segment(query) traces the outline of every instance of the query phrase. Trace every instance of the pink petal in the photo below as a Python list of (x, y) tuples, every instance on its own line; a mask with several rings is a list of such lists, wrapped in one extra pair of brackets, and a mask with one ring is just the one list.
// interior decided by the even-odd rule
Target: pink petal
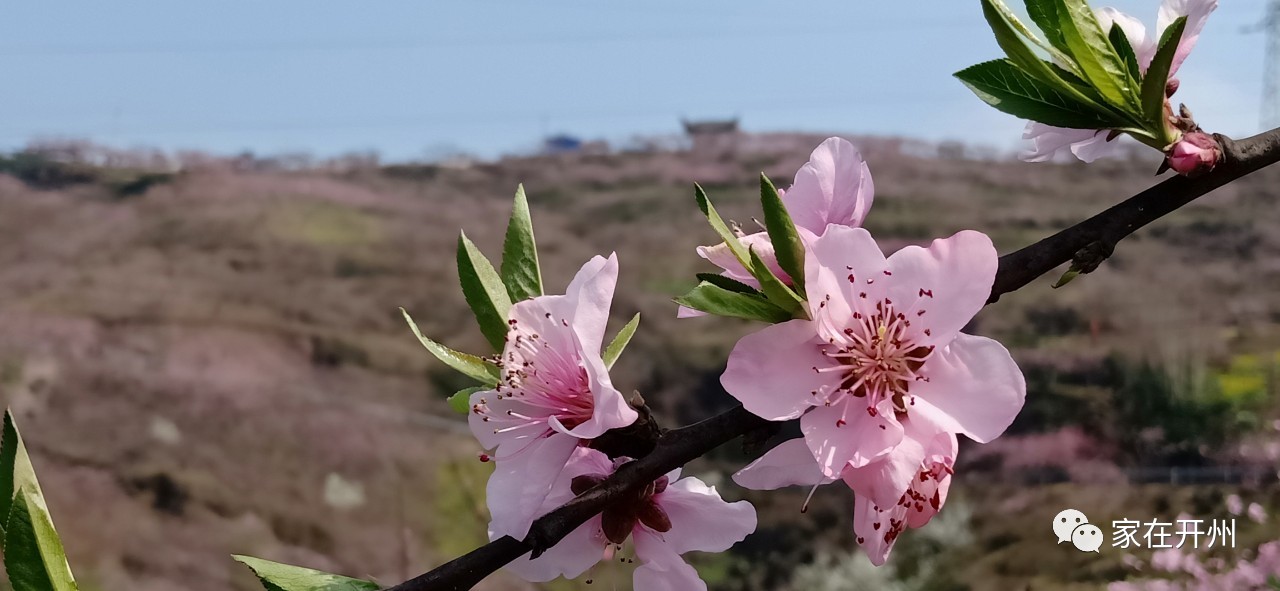
[(797, 172), (792, 186), (781, 197), (796, 225), (819, 235), (823, 233), (828, 223), (854, 227), (861, 225), (872, 203), (874, 189), (869, 170), (856, 148), (846, 140), (834, 137), (826, 140), (813, 151), (809, 161)]
[[(544, 582), (562, 576), (572, 579), (580, 575), (603, 558), (603, 549), (609, 544), (601, 529), (601, 518), (598, 514), (574, 530), (560, 542), (545, 552), (537, 560), (530, 560), (528, 554), (510, 563), (508, 569), (530, 582)], [(550, 491), (546, 496), (537, 514), (544, 515), (574, 498), (571, 486), (573, 478), (583, 475), (607, 475), (613, 473), (613, 463), (605, 454), (593, 449), (579, 446), (572, 451), (565, 467), (557, 477)], [(489, 539), (494, 540), (504, 535), (490, 526)]]
[(633, 575), (633, 588), (648, 591), (706, 591), (707, 587), (693, 567), (686, 562), (676, 553), (670, 551), (662, 541), (661, 535), (639, 527), (633, 535), (637, 557), (644, 563), (637, 567)]
[(962, 433), (983, 444), (1001, 435), (1022, 408), (1026, 392), (1024, 377), (1007, 350), (993, 339), (960, 333), (946, 348), (935, 351), (921, 369), (929, 381), (916, 381), (911, 390), (918, 402), (909, 412), (913, 414), (919, 412), (928, 414), (947, 431)]
[(921, 345), (942, 345), (947, 343), (987, 304), (998, 263), (996, 248), (985, 233), (962, 230), (951, 237), (934, 240), (927, 248), (912, 246), (901, 249), (888, 258), (892, 281), (888, 293), (895, 307), (910, 316), (909, 334), (913, 343)]
[(518, 539), (524, 538), (535, 518), (541, 514), (542, 505), (578, 444), (579, 439), (557, 434), (528, 443), (525, 448), (511, 449), (506, 446), (499, 447), (494, 473), (489, 479), (486, 489), (487, 501), (492, 519), (490, 529), (500, 535), (509, 535)]
[[(722, 275), (758, 289), (761, 285), (747, 270), (736, 257), (727, 244), (723, 242), (712, 246), (699, 246), (696, 251), (701, 257), (724, 270)], [(772, 244), (766, 232), (758, 232), (753, 234), (738, 237), (740, 242), (745, 248), (756, 251), (780, 279), (786, 277), (777, 263)]]
[(898, 310), (906, 310), (912, 325), (908, 330), (913, 343), (920, 345), (944, 345), (983, 308), (990, 294), (998, 263), (998, 257), (989, 237), (979, 232), (965, 230), (945, 239), (934, 240), (928, 248), (908, 246), (890, 256), (887, 264), (892, 273), (889, 294)]
[(875, 566), (881, 566), (885, 563), (896, 539), (887, 540), (886, 535), (889, 530), (889, 518), (901, 519), (905, 513), (901, 506), (896, 504), (890, 506), (890, 510), (885, 512), (877, 511), (877, 505), (867, 497), (859, 495), (854, 500), (854, 531), (858, 542)]
[(611, 254), (608, 259), (598, 256), (594, 257), (581, 268), (569, 285), (564, 297), (573, 304), (573, 312), (569, 321), (577, 335), (584, 351), (599, 354), (602, 348), (604, 335), (618, 275), (618, 263), (616, 254)]
[(862, 467), (887, 454), (903, 440), (903, 427), (894, 417), (892, 403), (888, 398), (881, 402), (874, 417), (870, 414), (863, 399), (856, 398), (831, 406), (816, 407), (801, 418), (801, 428), (805, 439), (824, 474), (830, 478), (839, 478), (847, 465)]
[(1145, 27), (1140, 20), (1136, 18), (1111, 7), (1104, 7), (1095, 10), (1095, 14), (1103, 31), (1109, 34), (1114, 24), (1118, 24), (1121, 28), (1134, 52), (1142, 71), (1145, 72), (1156, 50), (1156, 40), (1148, 37)]
[[(547, 582), (561, 576), (571, 579), (578, 577), (603, 559), (604, 555), (603, 549), (610, 543), (604, 536), (601, 527), (601, 517), (596, 515), (570, 533), (557, 544), (543, 553), (539, 558), (531, 560), (527, 554), (509, 563), (506, 568), (526, 581), (535, 582)], [(501, 536), (490, 536), (494, 539)]]
[(1113, 154), (1118, 143), (1115, 141), (1107, 141), (1108, 133), (1098, 131), (1090, 138), (1072, 144), (1071, 151), (1077, 158), (1086, 163), (1090, 163), (1098, 159)]
[(828, 316), (836, 327), (844, 327), (852, 310), (866, 302), (880, 301), (883, 297), (886, 283), (884, 273), (889, 264), (871, 234), (864, 229), (832, 225), (819, 237), (812, 242), (806, 257), (806, 274), (805, 285), (812, 319)]
[(1180, 42), (1171, 65), (1170, 77), (1174, 76), (1196, 44), (1209, 16), (1218, 6), (1218, 0), (1164, 0), (1158, 12), (1157, 25), (1157, 35), (1162, 35), (1165, 29), (1178, 18), (1183, 16), (1187, 17), (1187, 22)]
[(821, 353), (813, 322), (805, 320), (794, 320), (770, 326), (740, 339), (729, 356), (726, 369), (721, 378), (721, 383), (727, 392), (739, 400), (748, 411), (768, 420), (787, 420), (797, 417), (813, 403), (813, 391), (825, 392), (838, 386), (840, 377), (832, 373), (817, 373), (814, 368), (832, 365), (832, 361)]
[(733, 480), (742, 487), (755, 490), (771, 490), (794, 485), (812, 486), (835, 481), (825, 476), (816, 461), (804, 437), (786, 441), (776, 446), (761, 457), (733, 475)]
[(708, 315), (704, 312), (683, 306), (678, 306), (677, 319), (682, 319), (706, 316)]
[(857, 468), (847, 468), (842, 475), (845, 482), (859, 497), (867, 497), (877, 505), (883, 507), (889, 507), (896, 503), (908, 489), (920, 470), (925, 457), (925, 443), (906, 435), (894, 449), (882, 458), (863, 467)]
[[(748, 501), (725, 502), (716, 490), (693, 476), (673, 481), (664, 492), (655, 495), (654, 499), (666, 512), (672, 523), (671, 530), (657, 535), (671, 552), (682, 554), (690, 551), (721, 552), (727, 550), (755, 530), (757, 523), (756, 511)], [(640, 555), (640, 548), (637, 540), (637, 554)]]
[(1029, 162), (1041, 162), (1049, 160), (1059, 151), (1070, 147), (1074, 144), (1091, 140), (1098, 135), (1098, 131), (1090, 129), (1074, 129), (1060, 128), (1033, 121), (1028, 123), (1022, 138), (1033, 140), (1033, 149), (1019, 154), (1021, 160)]

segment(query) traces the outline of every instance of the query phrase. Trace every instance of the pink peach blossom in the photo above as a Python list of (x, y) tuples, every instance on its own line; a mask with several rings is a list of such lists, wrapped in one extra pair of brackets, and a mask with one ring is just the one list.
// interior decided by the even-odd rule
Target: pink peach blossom
[[(633, 574), (634, 588), (656, 591), (706, 591), (706, 584), (680, 555), (692, 551), (722, 552), (742, 540), (755, 529), (757, 521), (754, 508), (747, 501), (725, 502), (714, 488), (693, 477), (681, 478), (677, 468), (638, 492), (590, 519), (536, 559), (520, 558), (508, 565), (508, 569), (530, 582), (545, 582), (560, 576), (575, 579), (601, 560), (612, 558), (630, 539), (636, 558), (642, 563)], [(603, 480), (627, 459), (612, 462), (602, 453), (593, 449), (581, 447), (575, 450), (568, 465), (558, 478), (541, 508), (543, 513), (554, 509)]]
[[(1218, 0), (1164, 0), (1159, 9), (1155, 34), (1150, 36), (1141, 21), (1116, 9), (1107, 7), (1096, 10), (1095, 14), (1104, 31), (1110, 31), (1113, 24), (1119, 25), (1133, 47), (1140, 69), (1145, 72), (1156, 53), (1158, 41), (1164, 30), (1178, 18), (1186, 16), (1187, 23), (1172, 62), (1169, 77), (1176, 89), (1176, 73), (1197, 42), (1209, 15), (1217, 8)], [(1114, 151), (1117, 142), (1107, 140), (1111, 130), (1077, 129), (1060, 128), (1032, 121), (1026, 127), (1022, 138), (1032, 140), (1034, 148), (1019, 155), (1022, 160), (1032, 162), (1047, 161), (1062, 149), (1069, 149), (1071, 153), (1084, 162), (1091, 162)]]
[[(810, 160), (799, 169), (790, 188), (780, 192), (782, 201), (803, 239), (808, 241), (822, 234), (829, 224), (853, 227), (861, 226), (873, 202), (874, 186), (868, 166), (852, 143), (842, 138), (833, 137), (826, 140), (811, 153)], [(735, 257), (725, 243), (712, 246), (701, 246), (696, 250), (700, 256), (723, 270), (722, 275), (759, 289), (759, 283)], [(744, 246), (755, 251), (775, 275), (789, 285), (792, 279), (778, 265), (772, 244), (766, 231), (747, 234), (736, 230)], [(682, 307), (678, 314), (680, 318), (702, 316), (701, 312)]]
[(1000, 435), (1021, 409), (1025, 395), (1025, 380), (1006, 349), (994, 340), (958, 332), (985, 306), (994, 278), (998, 259), (989, 237), (969, 230), (933, 242), (929, 248), (906, 247), (886, 259), (867, 230), (831, 225), (823, 236), (813, 241), (806, 259), (806, 286), (810, 320), (800, 319), (769, 326), (740, 340), (732, 352), (720, 383), (750, 411), (767, 420), (801, 419), (801, 430), (825, 477), (838, 478), (847, 467), (862, 468), (893, 451), (903, 441), (903, 419), (920, 415), (940, 428), (984, 443)]
[(577, 447), (611, 429), (630, 425), (638, 416), (611, 382), (600, 353), (618, 271), (616, 255), (607, 258), (597, 256), (584, 265), (562, 295), (539, 296), (512, 305), (509, 320), (510, 329), (499, 361), (503, 381), (494, 389), (472, 394), (469, 427), (485, 449), (494, 449), (495, 470), (487, 485), (487, 497), (495, 531), (523, 539), (554, 482)]

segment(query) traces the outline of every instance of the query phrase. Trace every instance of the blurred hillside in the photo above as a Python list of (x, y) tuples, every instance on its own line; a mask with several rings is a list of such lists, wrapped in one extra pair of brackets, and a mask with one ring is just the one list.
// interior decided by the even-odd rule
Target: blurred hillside
[[(512, 192), (522, 182), (529, 194), (548, 291), (561, 290), (580, 264), (594, 254), (617, 251), (622, 269), (612, 331), (638, 310), (642, 328), (613, 373), (616, 385), (642, 392), (669, 427), (694, 421), (730, 404), (717, 379), (734, 340), (755, 326), (714, 318), (677, 321), (670, 298), (694, 285), (694, 273), (712, 270), (693, 251), (714, 239), (692, 200), (692, 182), (702, 183), (725, 217), (749, 226), (757, 212), (759, 171), (785, 186), (823, 136), (752, 136), (749, 151), (572, 153), (479, 163), (379, 166), (373, 158), (323, 164), (302, 160), (188, 158), (176, 172), (169, 161), (117, 161), (17, 153), (0, 160), (0, 395), (16, 411), (83, 590), (249, 590), (257, 584), (227, 553), (243, 553), (394, 583), (484, 541), (483, 471), (462, 418), (449, 412), (443, 397), (466, 385), (424, 352), (403, 324), (397, 307), (407, 308), (426, 333), (461, 350), (484, 353), (484, 343), (459, 294), (452, 262), (459, 228), (497, 258)], [(903, 581), (950, 559), (952, 578), (920, 588), (1052, 588), (1064, 579), (1025, 566), (1050, 539), (1046, 524), (1063, 502), (1156, 518), (1184, 511), (1209, 519), (1231, 492), (1280, 509), (1274, 471), (1280, 456), (1276, 401), (1280, 391), (1280, 169), (1228, 186), (1135, 234), (1096, 272), (1055, 291), (1049, 276), (984, 311), (969, 330), (1003, 340), (1028, 374), (1029, 403), (1008, 437), (988, 446), (965, 446), (954, 506), (964, 550), (928, 546), (926, 534), (900, 551)], [(1026, 245), (1151, 185), (1156, 160), (1145, 154), (1092, 164), (1027, 164), (894, 139), (855, 138), (875, 177), (876, 201), (867, 223), (887, 251), (968, 228), (989, 232), (1002, 253)], [(749, 496), (762, 507), (762, 531), (733, 554), (703, 560), (703, 573), (719, 589), (826, 588), (786, 577), (803, 566), (834, 571), (849, 545), (849, 493), (831, 487), (805, 516), (797, 513), (805, 491)], [(1044, 563), (1081, 589), (1127, 575), (1117, 551)], [(736, 466), (713, 458), (698, 469), (740, 496), (720, 471)], [(499, 576), (484, 589), (532, 588)], [(1175, 468), (1212, 484), (1187, 486)], [(1241, 541), (1266, 539), (1260, 524)]]

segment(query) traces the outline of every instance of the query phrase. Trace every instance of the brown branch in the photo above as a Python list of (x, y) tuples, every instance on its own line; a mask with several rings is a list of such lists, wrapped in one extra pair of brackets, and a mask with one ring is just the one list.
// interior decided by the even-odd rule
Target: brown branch
[[(604, 508), (613, 500), (706, 453), (723, 444), (752, 431), (768, 427), (769, 423), (738, 406), (699, 423), (664, 433), (651, 453), (622, 467), (601, 484), (537, 520), (523, 542), (506, 536), (386, 591), (467, 591), (494, 571), (526, 554), (547, 549)], [(1071, 260), (1084, 272), (1091, 271), (1109, 255), (1117, 243), (1141, 227), (1226, 184), (1280, 160), (1280, 128), (1238, 142), (1216, 135), (1223, 148), (1224, 159), (1214, 170), (1196, 179), (1175, 176), (1097, 215), (1027, 247), (1001, 257), (990, 301), (995, 303), (1001, 295), (1020, 289), (1036, 278)]]

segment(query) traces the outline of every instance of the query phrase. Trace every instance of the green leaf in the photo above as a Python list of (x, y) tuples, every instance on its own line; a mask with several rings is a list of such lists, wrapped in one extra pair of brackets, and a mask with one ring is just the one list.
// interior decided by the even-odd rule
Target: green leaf
[(1042, 30), (1049, 41), (1041, 40), (1033, 31), (1020, 21), (1015, 13), (1001, 0), (990, 0), (991, 8), (995, 10), (1010, 29), (1046, 51), (1053, 58), (1070, 69), (1076, 68), (1074, 61), (1065, 53), (1066, 47), (1054, 19), (1052, 27), (1046, 27), (1042, 19), (1049, 14), (1043, 7), (1036, 6), (1034, 11), (1032, 5), (1044, 2), (1044, 0), (1026, 0), (1028, 11), (1033, 20)]
[(1130, 84), (1126, 66), (1109, 41), (1107, 32), (1103, 31), (1093, 11), (1084, 0), (1055, 0), (1060, 29), (1072, 58), (1078, 65), (1083, 78), (1089, 82), (1110, 105), (1130, 114), (1137, 114), (1138, 100), (1137, 88)]
[(1055, 283), (1051, 285), (1051, 288), (1056, 289), (1064, 286), (1069, 283), (1082, 273), (1074, 265), (1066, 271), (1063, 274)]
[[(1026, 29), (1016, 19), (1005, 5), (999, 0), (982, 0), (984, 16), (996, 37), (997, 42), (1005, 52), (1011, 62), (1023, 70), (1027, 76), (1040, 81), (1043, 85), (1054, 88), (1058, 93), (1068, 95), (1083, 103), (1093, 103), (1092, 99), (1087, 95), (1063, 80), (1059, 74), (1060, 68), (1055, 68), (1050, 62), (1046, 62), (1029, 47), (1018, 33), (1019, 28)], [(1062, 62), (1074, 69), (1074, 62), (1068, 58)], [(1100, 105), (1092, 105), (1101, 111), (1106, 109)]]
[(711, 273), (698, 273), (695, 275), (698, 280), (712, 284), (732, 292), (751, 294), (758, 294), (759, 290), (749, 285), (723, 275)]
[(619, 332), (604, 350), (603, 354), (603, 358), (606, 368), (611, 368), (626, 347), (636, 331), (640, 320), (640, 315), (638, 312)]
[(762, 272), (756, 275), (762, 286), (761, 291), (770, 302), (785, 310), (793, 317), (807, 317), (804, 300), (775, 276), (765, 263), (761, 260), (757, 252), (753, 249), (750, 253), (754, 267)]
[(972, 66), (954, 74), (981, 99), (997, 109), (1021, 118), (1032, 120), (1058, 127), (1088, 129), (1106, 129), (1114, 127), (1120, 122), (1112, 114), (1060, 92), (1054, 87), (1032, 77), (1008, 60), (996, 60)]
[(479, 391), (488, 390), (488, 387), (471, 387), (459, 391), (449, 397), (447, 401), (451, 409), (460, 414), (467, 415), (471, 408), (469, 400), (472, 394)]
[(401, 312), (412, 331), (424, 347), (438, 359), (450, 367), (486, 385), (494, 385), (498, 383), (500, 375), (500, 370), (496, 365), (476, 356), (456, 351), (434, 341), (422, 334), (408, 312), (401, 308)]
[(543, 295), (543, 286), (528, 202), (522, 185), (518, 185), (511, 216), (506, 231), (501, 269), (501, 277), (511, 301), (516, 302)]
[(476, 318), (482, 332), (495, 351), (502, 351), (508, 329), (508, 313), (511, 306), (511, 300), (499, 275), (487, 258), (463, 232), (459, 237), (457, 255), (458, 270), (463, 293)]
[(741, 264), (749, 271), (751, 271), (750, 258), (746, 248), (742, 245), (737, 236), (721, 218), (700, 185), (695, 184), (695, 197), (699, 208), (707, 218), (712, 228), (727, 246)]
[(1108, 36), (1112, 45), (1125, 64), (1132, 84), (1142, 79), (1142, 73), (1135, 53), (1125, 33), (1118, 23), (1113, 24)]
[[(772, 243), (779, 266), (790, 276), (797, 292), (803, 293), (804, 287), (803, 281), (804, 277), (805, 255), (804, 247), (793, 221), (780, 197), (776, 187), (762, 172), (760, 178), (760, 189), (766, 229)], [(767, 271), (767, 267), (760, 265), (757, 270), (763, 269)]]
[(328, 573), (312, 569), (279, 563), (242, 555), (233, 555), (232, 558), (248, 566), (258, 577), (267, 591), (376, 591), (381, 588), (378, 584), (371, 582)]
[(39, 494), (27, 488), (20, 488), (12, 501), (5, 528), (4, 545), (4, 563), (13, 591), (76, 591), (77, 587), (68, 564), (63, 546), (55, 530), (47, 508)]
[[(37, 498), (42, 498), (42, 493), (28, 454), (10, 410), (6, 410), (3, 421), (3, 432), (0, 436), (0, 523), (9, 514), (15, 495), (22, 489), (30, 490)], [(0, 526), (0, 535), (4, 527)]]
[(729, 291), (706, 282), (702, 282), (685, 295), (675, 298), (675, 302), (690, 308), (715, 315), (756, 320), (772, 323), (784, 322), (792, 318), (791, 314), (758, 295), (751, 295)]
[(1157, 50), (1143, 80), (1141, 92), (1144, 118), (1162, 144), (1172, 143), (1173, 139), (1169, 133), (1165, 117), (1166, 88), (1174, 56), (1184, 31), (1186, 23), (1186, 17), (1180, 17), (1167, 27), (1162, 34)]
[[(1033, 22), (1040, 28), (1050, 45), (1062, 52), (1068, 52), (1068, 47), (1060, 29), (1057, 7), (1054, 0), (1026, 0), (1026, 6), (1028, 14)], [(1069, 57), (1062, 57), (1054, 56), (1064, 63), (1073, 63)]]

